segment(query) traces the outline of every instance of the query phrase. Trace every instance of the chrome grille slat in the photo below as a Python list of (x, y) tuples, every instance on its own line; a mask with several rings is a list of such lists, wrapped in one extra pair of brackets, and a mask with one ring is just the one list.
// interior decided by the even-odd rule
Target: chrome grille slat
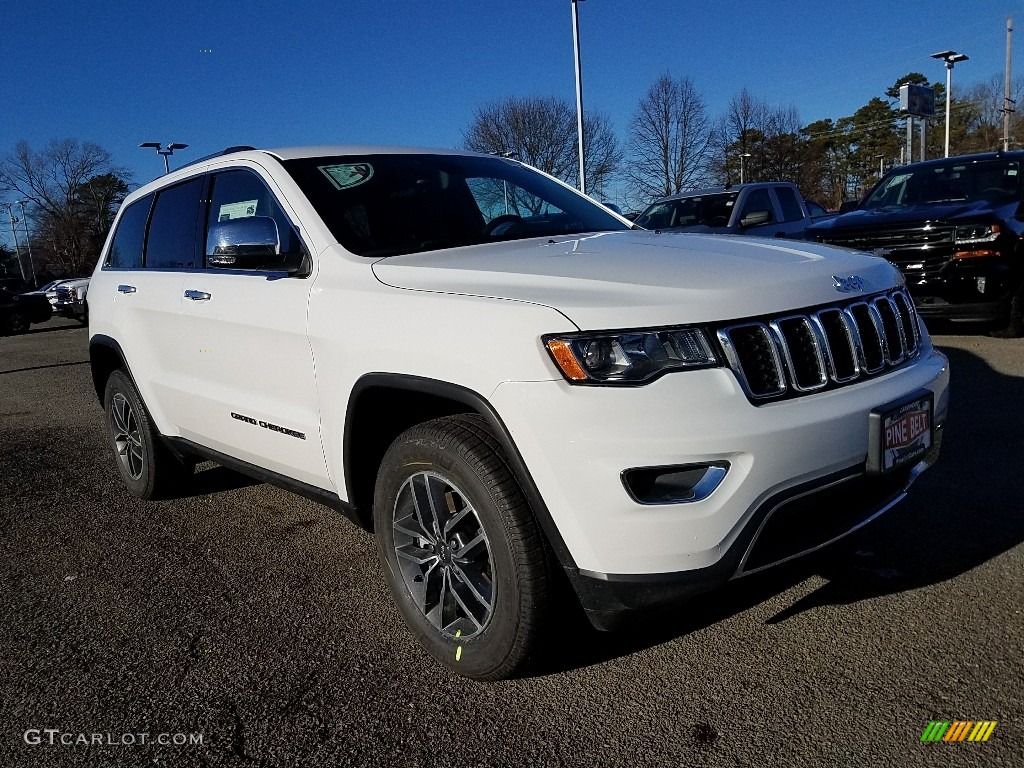
[(728, 362), (749, 399), (757, 403), (789, 397), (806, 395), (832, 387), (842, 386), (892, 370), (916, 356), (920, 350), (920, 335), (913, 303), (903, 288), (850, 302), (722, 327), (716, 332)]

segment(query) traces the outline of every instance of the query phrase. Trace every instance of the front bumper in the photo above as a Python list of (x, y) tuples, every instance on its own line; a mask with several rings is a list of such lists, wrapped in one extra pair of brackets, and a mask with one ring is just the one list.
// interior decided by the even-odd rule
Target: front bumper
[(54, 313), (67, 318), (79, 318), (85, 316), (85, 303), (82, 299), (78, 301), (72, 301), (62, 302), (58, 301), (53, 308)]
[(910, 273), (906, 274), (908, 288), (914, 300), (918, 313), (925, 318), (975, 322), (998, 322), (1005, 318), (1012, 296), (1024, 288), (1024, 278), (1019, 269), (1014, 269), (1010, 259), (1000, 257), (949, 262), (938, 275), (926, 278)]
[[(609, 628), (628, 612), (654, 607), (712, 588), (735, 576), (784, 560), (842, 536), (898, 501), (909, 483), (936, 458), (937, 446), (921, 463), (897, 476), (874, 479), (863, 477), (869, 442), (869, 412), (923, 388), (934, 394), (934, 424), (944, 424), (948, 401), (948, 366), (945, 357), (926, 344), (916, 361), (881, 377), (827, 392), (757, 407), (748, 402), (731, 372), (723, 368), (671, 374), (647, 386), (633, 388), (575, 387), (563, 382), (506, 382), (491, 397), (525, 462), (573, 561), (567, 570), (594, 625)], [(723, 462), (730, 468), (720, 486), (708, 498), (692, 503), (641, 505), (628, 496), (619, 476), (627, 468)], [(808, 536), (785, 533), (786, 521), (792, 530), (808, 529)], [(843, 510), (830, 503), (842, 499)]]

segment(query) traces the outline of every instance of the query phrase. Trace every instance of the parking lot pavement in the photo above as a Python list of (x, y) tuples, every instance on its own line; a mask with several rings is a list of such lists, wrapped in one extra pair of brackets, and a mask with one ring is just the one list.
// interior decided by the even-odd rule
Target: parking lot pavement
[[(89, 377), (86, 330), (56, 320), (25, 336), (0, 339), (0, 767), (43, 766), (552, 766), (1020, 766), (1024, 757), (1024, 597), (1024, 525), (1020, 437), (1024, 428), (1024, 343), (973, 336), (937, 336), (953, 367), (952, 409), (940, 464), (920, 480), (906, 502), (844, 544), (761, 577), (751, 577), (689, 603), (677, 616), (603, 636), (569, 620), (552, 632), (544, 666), (534, 677), (494, 684), (475, 684), (448, 674), (419, 651), (388, 600), (372, 540), (327, 508), (206, 464), (185, 496), (172, 501), (144, 503), (126, 494), (104, 442), (101, 413)], [(998, 721), (987, 743), (921, 742), (922, 732), (933, 721)]]

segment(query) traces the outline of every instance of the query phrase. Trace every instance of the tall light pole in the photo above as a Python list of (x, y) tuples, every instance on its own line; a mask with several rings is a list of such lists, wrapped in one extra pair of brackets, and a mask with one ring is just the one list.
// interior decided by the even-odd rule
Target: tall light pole
[(583, 105), (580, 52), (579, 39), (579, 30), (577, 4), (584, 0), (571, 0), (572, 10), (576, 90), (579, 167), (579, 189), (582, 194), (586, 194), (584, 140)]
[(950, 50), (946, 50), (931, 55), (930, 57), (945, 61), (946, 73), (946, 104), (945, 127), (945, 157), (949, 158), (950, 136), (950, 118), (951, 96), (951, 74), (954, 67), (955, 63), (968, 60), (969, 56)]
[(165, 174), (169, 173), (169, 163), (168, 158), (175, 150), (187, 148), (190, 145), (179, 143), (168, 143), (164, 149), (160, 142), (144, 142), (139, 145), (140, 148), (153, 148), (164, 158)]
[(741, 153), (740, 156), (740, 182), (742, 185), (745, 181), (745, 159), (751, 157), (751, 153)]
[(25, 281), (26, 277), (20, 255), (20, 245), (15, 227), (15, 224), (17, 220), (13, 213), (12, 203), (6, 203), (8, 211), (12, 232), (14, 239), (16, 254), (21, 275), (23, 281)]
[(26, 241), (28, 249), (33, 286), (38, 288), (38, 284), (34, 265), (34, 261), (31, 246), (31, 237), (27, 222), (27, 218), (25, 213), (24, 200), (18, 200), (17, 202), (21, 208), (22, 218), (22, 222), (25, 229)]

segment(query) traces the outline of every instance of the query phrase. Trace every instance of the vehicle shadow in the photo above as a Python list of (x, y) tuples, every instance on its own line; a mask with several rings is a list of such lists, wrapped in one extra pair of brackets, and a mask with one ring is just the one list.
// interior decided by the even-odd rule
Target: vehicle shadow
[(965, 573), (1024, 542), (1024, 515), (1020, 515), (1020, 435), (1024, 433), (1024, 378), (1001, 374), (975, 355), (957, 348), (942, 348), (950, 359), (952, 375), (950, 412), (939, 462), (919, 479), (904, 502), (873, 523), (827, 549), (760, 574), (739, 579), (678, 607), (672, 614), (651, 618), (627, 632), (599, 633), (590, 628), (580, 610), (565, 620), (572, 627), (565, 630), (582, 633), (581, 641), (549, 652), (534, 672), (540, 675), (592, 665), (649, 648), (707, 627), (749, 609), (815, 575), (827, 582), (771, 617), (765, 623), (778, 624), (805, 611), (828, 605), (842, 605), (940, 583)]
[(19, 334), (7, 334), (8, 337), (19, 336), (27, 336), (54, 332), (83, 329), (88, 327), (76, 322), (70, 322), (67, 324), (51, 325), (49, 321), (42, 327), (31, 327), (27, 330)]
[(186, 486), (176, 490), (174, 498), (191, 498), (244, 488), (262, 484), (261, 480), (255, 479), (231, 469), (209, 462), (205, 462), (197, 465), (193, 476), (189, 478)]
[(17, 373), (31, 371), (66, 367), (82, 365), (89, 365), (89, 360), (75, 361), (42, 365), (19, 368), (14, 369), (0, 370), (0, 375), (12, 373)]

